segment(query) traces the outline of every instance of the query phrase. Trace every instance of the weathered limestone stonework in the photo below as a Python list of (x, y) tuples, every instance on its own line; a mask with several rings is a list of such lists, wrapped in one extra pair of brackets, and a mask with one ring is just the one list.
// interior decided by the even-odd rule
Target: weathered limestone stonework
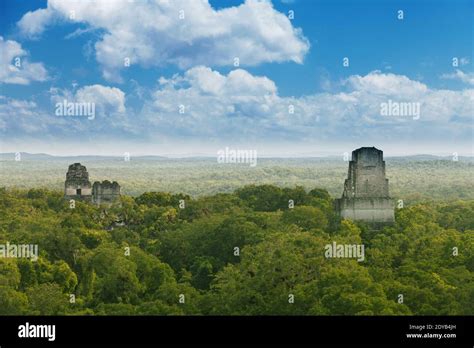
[(92, 192), (91, 183), (89, 180), (89, 175), (85, 166), (84, 166), (79, 163), (75, 163), (69, 166), (68, 171), (66, 175), (65, 188), (65, 197), (69, 199), (81, 199), (85, 200), (90, 201), (92, 197)]
[(84, 166), (79, 163), (71, 164), (66, 175), (65, 187), (65, 191), (64, 195), (66, 199), (82, 200), (92, 202), (99, 205), (102, 204), (112, 204), (120, 200), (120, 186), (116, 181), (112, 182), (106, 180), (102, 182), (95, 181), (92, 186), (89, 180), (89, 175), (85, 166)]
[(92, 189), (93, 202), (99, 205), (102, 204), (110, 204), (115, 202), (119, 200), (120, 196), (120, 185), (116, 181), (112, 182), (106, 180), (102, 182), (94, 182)]
[(386, 223), (394, 221), (394, 205), (389, 195), (388, 184), (388, 180), (385, 176), (385, 161), (383, 161), (383, 151), (379, 150), (374, 147), (362, 147), (352, 152), (352, 159), (349, 163), (348, 178), (345, 180), (342, 198), (336, 200), (336, 209), (342, 218), (372, 222), (382, 222)]

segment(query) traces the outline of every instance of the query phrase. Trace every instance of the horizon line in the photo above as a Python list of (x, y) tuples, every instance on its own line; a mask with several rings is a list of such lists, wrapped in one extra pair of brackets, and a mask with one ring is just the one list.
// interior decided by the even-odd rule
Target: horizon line
[[(0, 152), (0, 156), (4, 156), (9, 155), (14, 157), (17, 153), (21, 155), (38, 156), (45, 156), (57, 158), (91, 157), (104, 158), (108, 157), (117, 158), (123, 158), (124, 154), (119, 155), (117, 154), (79, 154), (57, 155), (43, 152), (35, 153), (20, 151), (21, 152)], [(172, 159), (189, 158), (213, 158), (217, 157), (217, 154), (202, 153), (176, 154), (171, 154), (142, 154), (134, 155), (130, 154), (130, 161), (132, 158), (155, 157), (159, 157)], [(286, 154), (258, 155), (259, 158), (264, 158), (268, 159), (277, 158), (285, 159), (298, 158), (331, 158), (340, 157), (344, 155), (340, 153), (336, 154), (328, 154), (324, 155), (320, 154), (311, 154), (297, 153), (292, 155)], [(418, 157), (422, 156), (439, 157), (452, 157), (454, 153), (446, 154), (422, 153), (400, 154), (384, 154), (384, 158), (409, 157)], [(457, 154), (458, 157), (474, 158), (474, 154)], [(351, 150), (348, 154), (352, 154)]]

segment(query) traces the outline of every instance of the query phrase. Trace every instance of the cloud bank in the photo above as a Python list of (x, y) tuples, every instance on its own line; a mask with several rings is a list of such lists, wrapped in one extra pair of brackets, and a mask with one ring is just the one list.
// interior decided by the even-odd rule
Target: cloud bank
[(241, 66), (251, 66), (263, 63), (292, 61), (301, 64), (309, 48), (309, 43), (300, 29), (294, 28), (287, 17), (274, 9), (271, 1), (259, 0), (247, 0), (242, 5), (218, 10), (214, 9), (207, 0), (195, 0), (121, 1), (95, 0), (93, 12), (88, 1), (74, 2), (55, 0), (49, 0), (47, 8), (26, 13), (17, 24), (22, 34), (31, 38), (36, 38), (53, 23), (74, 22), (104, 32), (95, 45), (96, 58), (102, 67), (104, 78), (113, 81), (120, 81), (120, 71), (126, 67), (128, 63), (147, 67), (154, 66), (175, 65), (182, 69), (198, 65), (215, 66), (233, 66), (236, 57)]
[[(318, 140), (351, 139), (363, 138), (372, 139), (405, 139), (410, 137), (437, 134), (467, 136), (462, 124), (468, 126), (472, 120), (472, 107), (474, 100), (474, 89), (467, 89), (462, 91), (436, 90), (402, 75), (386, 74), (374, 71), (364, 76), (353, 75), (342, 82), (343, 91), (329, 93), (319, 93), (298, 98), (279, 96), (276, 85), (266, 77), (254, 76), (242, 69), (233, 70), (227, 76), (206, 67), (195, 67), (170, 79), (161, 79), (160, 84), (152, 94), (152, 102), (147, 102), (140, 116), (157, 129), (162, 129), (169, 133), (218, 138), (223, 134), (227, 137), (253, 139), (287, 139), (301, 142)], [(421, 113), (418, 118), (402, 116), (385, 116), (381, 114), (381, 104), (389, 101), (400, 103), (419, 103)]]
[[(236, 69), (224, 75), (207, 67), (199, 66), (167, 78), (162, 77), (138, 109), (127, 108), (125, 95), (120, 89), (98, 85), (86, 86), (75, 91), (54, 89), (50, 91), (52, 103), (67, 98), (77, 101), (97, 103), (103, 114), (89, 122), (73, 119), (54, 117), (53, 112), (49, 112), (47, 127), (43, 124), (45, 112), (24, 101), (3, 100), (4, 104), (0, 117), (5, 133), (9, 126), (42, 127), (44, 133), (58, 137), (72, 129), (86, 131), (91, 138), (112, 137), (118, 142), (136, 137), (150, 144), (156, 144), (165, 139), (172, 142), (189, 141), (222, 144), (255, 144), (261, 142), (287, 142), (295, 144), (325, 144), (362, 141), (371, 143), (378, 142), (402, 143), (416, 141), (421, 143), (435, 139), (455, 139), (469, 143), (472, 135), (474, 88), (459, 91), (431, 89), (426, 85), (402, 75), (388, 74), (374, 71), (363, 76), (353, 75), (340, 82), (341, 90), (298, 97), (279, 96), (277, 87), (273, 81), (263, 76), (255, 76), (242, 69)], [(417, 118), (406, 115), (381, 115), (382, 103), (419, 103), (420, 114)], [(18, 121), (27, 118), (28, 122)]]

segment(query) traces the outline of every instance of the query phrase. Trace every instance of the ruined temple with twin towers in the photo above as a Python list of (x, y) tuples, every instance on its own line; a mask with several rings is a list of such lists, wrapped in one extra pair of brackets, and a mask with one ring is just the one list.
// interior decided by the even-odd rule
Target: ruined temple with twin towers
[(103, 204), (110, 205), (120, 200), (120, 186), (116, 181), (112, 182), (106, 180), (101, 182), (97, 181), (92, 185), (89, 179), (89, 174), (85, 166), (78, 163), (74, 163), (69, 166), (66, 176), (64, 195), (66, 199), (82, 200), (99, 205)]

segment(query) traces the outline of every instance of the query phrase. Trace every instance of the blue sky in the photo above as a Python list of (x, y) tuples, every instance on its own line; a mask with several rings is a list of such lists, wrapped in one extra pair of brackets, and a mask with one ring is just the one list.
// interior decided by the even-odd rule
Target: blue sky
[[(473, 1), (390, 1), (313, 1), (309, 0), (233, 1), (164, 0), (160, 1), (52, 1), (2, 1), (0, 33), (2, 40), (0, 119), (1, 151), (45, 152), (59, 154), (120, 154), (124, 152), (139, 154), (214, 154), (224, 146), (255, 149), (267, 155), (336, 154), (361, 146), (376, 146), (390, 153), (472, 153), (474, 85), (473, 64)], [(57, 103), (65, 100), (72, 103), (94, 103), (95, 118), (57, 116)], [(420, 104), (420, 115), (381, 115), (381, 105), (387, 102)], [(344, 57), (349, 58), (349, 66), (343, 66)], [(130, 66), (123, 66), (124, 59), (130, 59)], [(289, 10), (294, 12), (294, 19), (288, 19)], [(399, 10), (403, 10), (403, 19), (399, 19)], [(18, 57), (22, 66), (14, 66)]]

